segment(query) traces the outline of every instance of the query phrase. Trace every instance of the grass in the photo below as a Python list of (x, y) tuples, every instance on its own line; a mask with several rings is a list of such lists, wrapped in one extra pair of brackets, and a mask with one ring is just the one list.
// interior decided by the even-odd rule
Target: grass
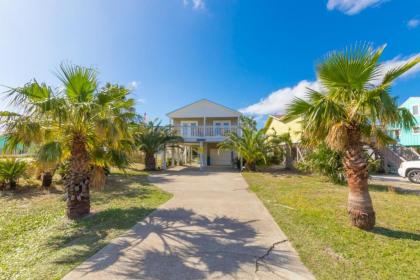
[(302, 260), (318, 279), (419, 279), (420, 257), (420, 196), (409, 194), (396, 193), (385, 187), (376, 185), (371, 187), (371, 194), (377, 216), (377, 224), (375, 229), (369, 233), (350, 226), (346, 211), (347, 193), (347, 187), (326, 182), (324, 178), (317, 176), (311, 176), (283, 173), (245, 173), (244, 176), (253, 191), (258, 195), (298, 252)]
[(65, 218), (65, 203), (61, 190), (50, 193), (31, 188), (23, 189), (15, 194), (3, 194), (0, 198), (0, 204), (2, 208), (0, 214), (0, 279), (59, 279), (73, 268), (107, 244), (114, 238), (131, 228), (135, 223), (143, 218), (161, 204), (169, 199), (170, 195), (149, 184), (146, 175), (134, 167), (125, 174), (114, 174), (108, 177), (107, 186), (103, 192), (92, 192), (92, 215), (77, 221), (71, 221)]

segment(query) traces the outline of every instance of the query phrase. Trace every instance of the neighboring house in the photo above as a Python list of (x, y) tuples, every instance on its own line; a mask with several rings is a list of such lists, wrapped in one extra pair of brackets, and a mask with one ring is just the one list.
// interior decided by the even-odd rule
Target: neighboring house
[(297, 161), (301, 161), (303, 158), (303, 153), (299, 145), (301, 141), (302, 127), (301, 121), (302, 121), (301, 117), (291, 121), (287, 121), (283, 120), (283, 115), (270, 115), (265, 123), (266, 135), (274, 135), (272, 134), (281, 135), (289, 132), (291, 140), (293, 144), (292, 151), (292, 160)]
[(19, 155), (27, 153), (27, 149), (24, 148), (23, 145), (19, 145), (13, 152), (7, 152), (4, 150), (6, 143), (6, 136), (1, 134), (0, 135), (0, 154), (3, 155)]
[(387, 131), (388, 135), (395, 139), (397, 143), (389, 146), (375, 149), (376, 153), (382, 161), (382, 165), (385, 173), (395, 173), (402, 162), (420, 159), (420, 154), (416, 151), (420, 146), (420, 97), (410, 97), (399, 106), (402, 108), (406, 108), (412, 113), (415, 118), (417, 123), (416, 126), (410, 129), (405, 129), (399, 126), (388, 126)]
[(287, 122), (282, 119), (282, 115), (270, 115), (267, 120), (265, 124), (265, 128), (267, 129), (267, 135), (271, 135), (275, 133), (278, 135), (281, 135), (286, 133), (290, 133), (291, 139), (294, 144), (296, 144), (300, 142), (301, 138), (302, 127), (301, 126), (301, 119), (299, 118), (292, 121)]
[(420, 97), (410, 97), (403, 103), (402, 103), (400, 107), (408, 109), (412, 113), (416, 120), (417, 125), (411, 129), (407, 130), (399, 127), (388, 127), (388, 134), (394, 138), (400, 145), (408, 147), (420, 147)]
[[(175, 165), (175, 160), (178, 162), (190, 162), (194, 153), (198, 153), (200, 158), (200, 167), (208, 166), (232, 165), (236, 156), (232, 151), (219, 151), (218, 144), (224, 140), (227, 134), (233, 131), (239, 132), (239, 122), (241, 113), (235, 110), (205, 99), (203, 99), (175, 110), (166, 115), (170, 118), (170, 122), (177, 135), (183, 137), (183, 142), (168, 148), (172, 159), (171, 165)], [(166, 159), (166, 151), (163, 163), (165, 169)]]

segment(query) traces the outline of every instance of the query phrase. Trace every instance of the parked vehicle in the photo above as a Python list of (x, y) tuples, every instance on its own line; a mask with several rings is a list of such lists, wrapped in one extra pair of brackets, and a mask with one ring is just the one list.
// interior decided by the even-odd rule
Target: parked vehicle
[(402, 177), (406, 177), (408, 178), (410, 182), (420, 184), (420, 161), (406, 161), (402, 162), (398, 170), (398, 174)]

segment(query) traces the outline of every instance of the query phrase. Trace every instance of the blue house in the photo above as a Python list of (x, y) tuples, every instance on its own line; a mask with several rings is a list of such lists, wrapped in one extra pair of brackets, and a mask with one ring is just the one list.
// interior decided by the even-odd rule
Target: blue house
[(416, 120), (417, 125), (411, 129), (407, 130), (402, 128), (394, 127), (389, 127), (388, 130), (389, 135), (396, 139), (400, 145), (408, 147), (420, 147), (420, 97), (409, 97), (406, 101), (402, 103), (400, 107), (406, 108), (412, 113)]
[[(5, 136), (0, 134), (0, 155), (2, 155), (5, 151), (3, 150), (6, 144), (6, 138)], [(24, 149), (26, 148), (22, 145), (20, 145), (10, 154), (22, 154), (26, 153), (28, 149)]]

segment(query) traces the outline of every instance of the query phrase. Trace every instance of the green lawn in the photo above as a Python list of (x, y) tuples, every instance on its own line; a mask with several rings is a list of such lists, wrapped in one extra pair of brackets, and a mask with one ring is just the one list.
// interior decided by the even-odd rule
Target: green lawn
[(350, 226), (346, 211), (347, 187), (332, 184), (327, 182), (321, 176), (311, 176), (283, 173), (245, 173), (244, 176), (253, 191), (258, 195), (298, 252), (306, 266), (313, 272), (318, 279), (420, 279), (420, 196), (390, 192), (382, 186), (371, 186), (371, 193), (377, 215), (377, 227), (371, 232), (365, 232)]
[(114, 238), (127, 230), (161, 204), (169, 199), (170, 195), (148, 184), (146, 174), (131, 169), (128, 175), (116, 174), (109, 176), (106, 189), (102, 192), (92, 192), (92, 208), (93, 214), (79, 221), (70, 221), (65, 218), (65, 202), (61, 191), (50, 193), (30, 189), (21, 191), (17, 194), (0, 194), (0, 279), (59, 279), (82, 261), (96, 252)]

